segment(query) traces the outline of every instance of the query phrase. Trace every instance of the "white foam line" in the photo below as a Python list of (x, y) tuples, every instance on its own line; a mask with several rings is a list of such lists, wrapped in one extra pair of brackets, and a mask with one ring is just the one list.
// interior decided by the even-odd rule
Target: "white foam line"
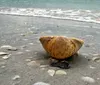
[(51, 18), (58, 19), (62, 19), (67, 20), (65, 19), (69, 20), (67, 19), (81, 21), (85, 22), (100, 23), (100, 18), (97, 17), (100, 17), (100, 12), (95, 13), (95, 12), (90, 11), (92, 10), (69, 10), (55, 9), (47, 9), (33, 8), (0, 8), (0, 14), (14, 15), (21, 16), (33, 16), (42, 17)]

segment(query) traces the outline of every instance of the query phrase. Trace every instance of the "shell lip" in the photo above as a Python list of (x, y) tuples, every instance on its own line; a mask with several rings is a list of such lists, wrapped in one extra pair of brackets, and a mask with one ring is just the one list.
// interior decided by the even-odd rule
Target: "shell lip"
[(43, 36), (39, 38), (40, 42), (43, 42), (44, 39), (57, 37), (64, 37), (75, 40), (79, 41), (83, 46), (84, 42), (83, 40), (78, 38), (72, 37), (60, 36)]
[(71, 37), (71, 39), (80, 41), (82, 45), (83, 43), (84, 45), (84, 41), (81, 39), (73, 37)]

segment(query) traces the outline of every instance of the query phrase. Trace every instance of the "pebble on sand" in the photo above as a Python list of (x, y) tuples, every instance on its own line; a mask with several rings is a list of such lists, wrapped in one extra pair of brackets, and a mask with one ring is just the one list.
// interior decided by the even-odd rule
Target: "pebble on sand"
[(8, 53), (4, 52), (0, 52), (0, 56), (8, 55)]
[(48, 71), (48, 72), (50, 76), (54, 76), (55, 72), (55, 70), (51, 69), (49, 70)]
[(19, 50), (15, 47), (13, 47), (9, 45), (4, 45), (0, 47), (6, 49), (8, 50), (13, 51)]
[(41, 82), (37, 82), (32, 85), (51, 85), (49, 83)]
[(84, 75), (81, 79), (86, 82), (91, 83), (95, 83), (95, 80), (93, 78), (86, 76), (85, 78)]
[(67, 73), (63, 70), (57, 70), (55, 74), (60, 75), (66, 75)]

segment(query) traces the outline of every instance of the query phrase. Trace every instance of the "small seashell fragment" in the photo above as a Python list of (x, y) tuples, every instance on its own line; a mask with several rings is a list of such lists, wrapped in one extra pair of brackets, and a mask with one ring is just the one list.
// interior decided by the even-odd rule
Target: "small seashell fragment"
[(94, 69), (96, 68), (90, 65), (89, 67), (92, 69)]
[(24, 61), (30, 62), (31, 60), (32, 59), (27, 59)]
[(30, 52), (30, 50), (25, 50), (26, 52)]
[(35, 61), (30, 61), (30, 62), (26, 64), (29, 66), (40, 66), (40, 64)]
[(28, 46), (24, 45), (20, 47), (22, 48), (20, 49), (26, 48)]
[(48, 67), (48, 65), (42, 65), (39, 67), (43, 68)]
[(4, 60), (8, 59), (10, 57), (6, 55), (2, 57)]
[(93, 38), (95, 36), (91, 35), (86, 35), (86, 37), (92, 37)]
[(100, 80), (100, 78), (97, 78), (97, 80)]
[(19, 75), (15, 75), (12, 79), (12, 80), (16, 80), (20, 79), (20, 76)]
[(86, 76), (87, 77), (82, 77), (81, 79), (86, 82), (91, 83), (95, 83), (95, 80), (93, 78)]
[(7, 66), (1, 66), (1, 68), (5, 68)]
[(48, 33), (52, 33), (52, 31), (50, 30), (45, 31)]
[(15, 54), (23, 54), (23, 52), (18, 52)]
[(0, 52), (0, 56), (8, 55), (8, 53), (4, 52)]
[(100, 56), (100, 54), (91, 54), (96, 57), (96, 56)]
[(14, 47), (10, 48), (7, 50), (13, 51), (17, 51), (18, 49)]
[(45, 68), (41, 68), (41, 70), (45, 70)]
[(23, 39), (24, 41), (28, 41), (28, 39)]
[(1, 46), (1, 48), (11, 48), (13, 46), (8, 45), (5, 45)]
[(8, 50), (14, 51), (18, 50), (18, 49), (9, 45), (4, 45), (0, 47)]
[(49, 83), (41, 82), (37, 82), (32, 85), (51, 85)]
[(25, 34), (20, 34), (21, 36), (25, 36)]
[(50, 76), (54, 76), (55, 72), (55, 70), (51, 69), (49, 70), (48, 71), (48, 72)]
[(34, 43), (29, 43), (30, 45), (34, 45)]
[(100, 57), (93, 57), (92, 60), (96, 62), (100, 62)]
[(67, 75), (67, 73), (63, 70), (57, 70), (55, 74), (60, 75)]

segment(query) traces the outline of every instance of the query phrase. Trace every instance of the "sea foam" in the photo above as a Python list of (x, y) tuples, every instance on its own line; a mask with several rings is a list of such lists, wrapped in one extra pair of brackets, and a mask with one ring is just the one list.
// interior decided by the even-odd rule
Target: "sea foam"
[(18, 15), (23, 16), (32, 16), (43, 17), (59, 19), (66, 19), (64, 20), (69, 19), (73, 20), (82, 21), (89, 22), (100, 23), (100, 11), (86, 10), (78, 9), (80, 10), (71, 10), (65, 9), (67, 10), (63, 9), (48, 9), (34, 8), (0, 8), (0, 14), (4, 14), (15, 15), (20, 16)]

